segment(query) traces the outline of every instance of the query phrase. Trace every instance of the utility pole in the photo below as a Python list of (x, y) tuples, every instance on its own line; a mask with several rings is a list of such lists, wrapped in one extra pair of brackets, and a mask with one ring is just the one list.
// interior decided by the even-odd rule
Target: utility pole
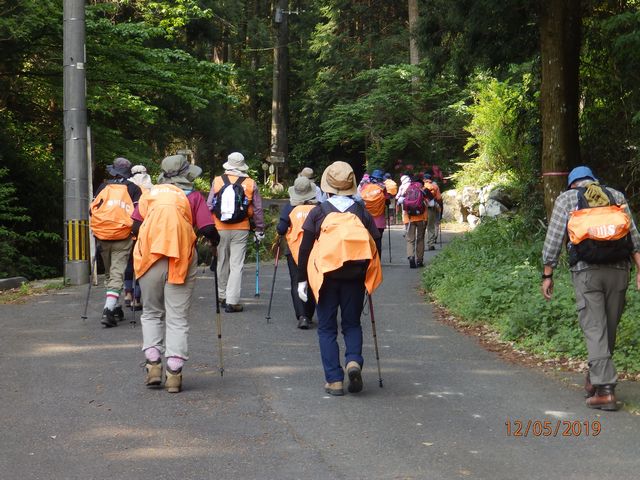
[(288, 0), (277, 0), (274, 13), (275, 45), (274, 51), (273, 74), (272, 117), (270, 155), (268, 161), (273, 164), (276, 169), (276, 182), (278, 178), (277, 167), (285, 164), (288, 152), (287, 137), (288, 105), (288, 15)]
[(89, 282), (89, 231), (88, 220), (89, 216), (87, 136), (86, 85), (85, 70), (85, 0), (64, 0), (63, 9), (63, 65), (64, 115), (63, 119), (64, 125), (64, 228), (65, 250), (64, 279), (66, 284), (81, 285)]

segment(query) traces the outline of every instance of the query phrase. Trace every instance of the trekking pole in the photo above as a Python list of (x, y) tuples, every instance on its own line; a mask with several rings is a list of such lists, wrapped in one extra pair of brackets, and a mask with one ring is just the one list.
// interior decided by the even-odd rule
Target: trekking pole
[(93, 258), (92, 263), (90, 268), (89, 277), (89, 283), (85, 302), (84, 311), (81, 317), (84, 322), (88, 318), (87, 315), (88, 307), (93, 279), (93, 274), (97, 266), (97, 258), (96, 260), (97, 251)]
[(132, 319), (130, 323), (131, 328), (135, 328), (137, 323), (136, 324), (136, 319), (135, 306), (136, 300), (135, 302), (136, 297), (135, 292), (136, 294), (136, 289), (137, 279), (135, 273), (135, 269), (133, 269), (132, 296), (131, 308), (132, 314)]
[(390, 223), (390, 209), (391, 208), (387, 207), (387, 218), (388, 238), (389, 260), (390, 264), (392, 262), (391, 253), (391, 233), (390, 228), (391, 224)]
[(255, 291), (255, 297), (259, 297), (260, 295), (259, 277), (260, 257), (259, 251), (260, 249), (260, 243), (256, 236), (255, 240), (256, 254), (256, 270)]
[(217, 251), (216, 254), (213, 256), (210, 268), (214, 273), (215, 292), (216, 306), (216, 325), (218, 342), (219, 358), (219, 371), (222, 378), (224, 374), (223, 352), (222, 345), (222, 325), (220, 307), (219, 295), (218, 286), (217, 263)]
[(270, 319), (271, 319), (270, 315), (272, 304), (274, 289), (279, 259), (281, 238), (278, 236), (278, 242), (275, 256), (275, 260), (273, 276), (268, 307), (268, 311), (266, 317), (267, 323), (270, 323)]
[(374, 311), (371, 294), (367, 293), (370, 312), (370, 317), (372, 325), (372, 331), (374, 342), (375, 353), (376, 357), (377, 365), (379, 380), (379, 387), (382, 388), (383, 386), (383, 381), (381, 377), (381, 373), (379, 353), (377, 338), (376, 328), (375, 323)]

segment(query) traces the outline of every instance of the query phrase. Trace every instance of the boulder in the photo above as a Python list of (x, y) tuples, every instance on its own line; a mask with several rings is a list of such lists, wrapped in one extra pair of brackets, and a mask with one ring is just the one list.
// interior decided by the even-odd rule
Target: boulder
[(461, 198), (461, 203), (464, 211), (465, 209), (467, 214), (472, 214), (477, 216), (479, 212), (478, 210), (479, 204), (479, 197), (480, 191), (473, 187), (467, 186), (463, 188)]
[(448, 190), (442, 193), (443, 203), (443, 222), (455, 222), (462, 223), (466, 220), (463, 214), (462, 206), (459, 194), (457, 190)]
[(480, 205), (480, 217), (495, 217), (504, 213), (508, 211), (508, 208), (498, 201), (490, 198), (485, 203)]

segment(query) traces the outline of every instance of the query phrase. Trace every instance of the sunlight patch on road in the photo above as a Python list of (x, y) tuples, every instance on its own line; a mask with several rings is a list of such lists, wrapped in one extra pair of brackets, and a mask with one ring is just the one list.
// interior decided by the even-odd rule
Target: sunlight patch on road
[(475, 369), (470, 371), (472, 373), (482, 375), (506, 375), (510, 376), (514, 374), (515, 373), (507, 370), (495, 370), (479, 369)]
[(576, 415), (575, 414), (574, 412), (560, 411), (544, 411), (545, 415), (547, 415), (555, 417), (561, 419), (568, 418), (572, 418)]
[(82, 345), (84, 346), (69, 344), (57, 343), (55, 344), (42, 344), (34, 346), (28, 351), (18, 355), (24, 357), (39, 357), (72, 354), (77, 354), (93, 352), (100, 350), (106, 351), (111, 350), (138, 349), (140, 348), (139, 343), (114, 344), (92, 345)]

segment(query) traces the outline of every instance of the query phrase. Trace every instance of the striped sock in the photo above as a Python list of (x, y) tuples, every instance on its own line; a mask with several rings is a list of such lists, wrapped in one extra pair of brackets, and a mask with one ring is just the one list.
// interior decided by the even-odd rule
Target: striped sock
[(105, 308), (111, 311), (115, 310), (115, 309), (117, 305), (120, 294), (120, 291), (108, 290), (106, 294)]

